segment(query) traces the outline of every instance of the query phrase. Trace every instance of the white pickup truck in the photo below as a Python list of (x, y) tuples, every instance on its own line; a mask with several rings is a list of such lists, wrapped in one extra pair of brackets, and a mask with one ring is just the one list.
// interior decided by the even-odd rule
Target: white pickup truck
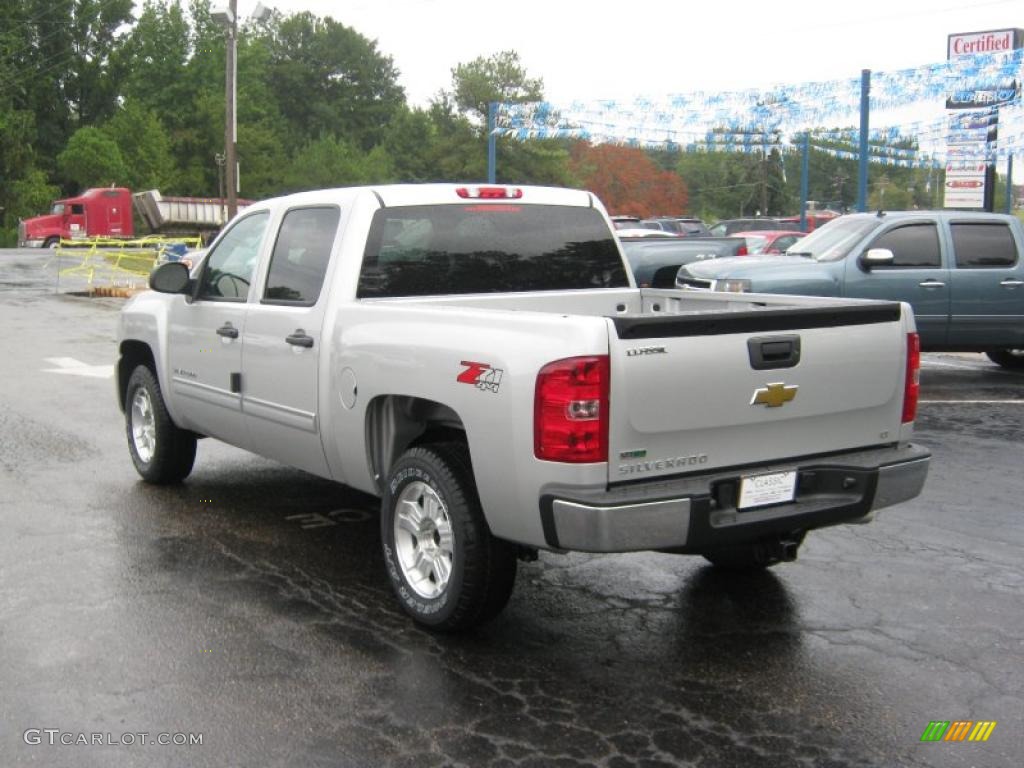
[(720, 567), (757, 568), (792, 559), (808, 529), (870, 520), (876, 509), (918, 496), (926, 477), (930, 454), (910, 441), (917, 404), (919, 356), (914, 320), (907, 304), (751, 294), (739, 296), (634, 287), (604, 208), (589, 192), (536, 187), (405, 185), (313, 191), (254, 204), (228, 225), (196, 267), (169, 262), (152, 273), (152, 289), (127, 302), (120, 319), (117, 386), (132, 460), (145, 481), (180, 482), (191, 472), (198, 437), (210, 436), (381, 497), (381, 534), (387, 573), (402, 606), (417, 622), (437, 630), (458, 630), (489, 620), (503, 608), (512, 590), (518, 560), (544, 550), (606, 552), (649, 550), (701, 554)]

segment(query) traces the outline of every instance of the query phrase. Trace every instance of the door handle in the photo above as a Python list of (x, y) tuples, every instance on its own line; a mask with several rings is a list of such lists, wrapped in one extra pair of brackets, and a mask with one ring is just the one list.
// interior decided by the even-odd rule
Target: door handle
[(1024, 285), (1024, 281), (1017, 279), (1012, 278), (1008, 278), (1001, 281), (1000, 284), (1001, 286), (1009, 288), (1016, 288)]
[(216, 333), (220, 336), (232, 339), (237, 339), (239, 334), (237, 329), (229, 322), (216, 330)]
[(307, 348), (312, 348), (314, 345), (314, 339), (305, 333), (303, 329), (298, 329), (284, 339), (289, 344), (296, 346)]
[(919, 283), (919, 286), (928, 289), (945, 287), (945, 283), (940, 281), (928, 279)]

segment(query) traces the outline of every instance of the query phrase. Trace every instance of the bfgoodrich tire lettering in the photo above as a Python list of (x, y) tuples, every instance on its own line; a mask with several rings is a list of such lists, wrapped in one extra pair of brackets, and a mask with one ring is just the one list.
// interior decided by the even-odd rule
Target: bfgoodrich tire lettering
[(164, 402), (158, 381), (150, 368), (140, 364), (134, 369), (127, 384), (125, 398), (125, 425), (130, 454), (136, 469), (143, 479), (152, 484), (168, 484), (180, 482), (192, 471), (196, 450), (196, 436), (192, 433), (178, 428), (171, 419)]
[(514, 546), (491, 536), (474, 485), (468, 450), (463, 443), (439, 443), (414, 447), (401, 456), (391, 471), (382, 501), (381, 532), (386, 571), (394, 591), (404, 610), (418, 623), (431, 630), (452, 632), (467, 629), (490, 620), (504, 608), (513, 588), (517, 564)]

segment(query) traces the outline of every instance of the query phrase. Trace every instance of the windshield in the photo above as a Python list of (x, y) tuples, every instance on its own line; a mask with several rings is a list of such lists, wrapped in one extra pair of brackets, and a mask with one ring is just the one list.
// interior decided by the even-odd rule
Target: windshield
[(603, 217), (595, 209), (572, 206), (499, 204), (413, 206), (384, 208), (375, 213), (365, 253), (357, 294), (359, 298), (628, 287), (628, 280), (617, 244)]
[(51, 214), (62, 215), (65, 211), (65, 205), (62, 203), (55, 203), (52, 207)]
[(767, 242), (767, 237), (759, 236), (750, 236), (745, 236), (748, 252), (749, 255), (757, 254), (763, 251)]
[(792, 245), (786, 252), (789, 255), (807, 256), (819, 262), (837, 261), (845, 257), (852, 246), (878, 225), (876, 218), (850, 218), (842, 217), (833, 220)]

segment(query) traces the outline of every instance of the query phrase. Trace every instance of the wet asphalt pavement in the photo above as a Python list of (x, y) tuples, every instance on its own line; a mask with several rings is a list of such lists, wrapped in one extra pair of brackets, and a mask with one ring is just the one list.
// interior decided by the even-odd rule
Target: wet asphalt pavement
[[(396, 606), (384, 575), (373, 499), (212, 441), (201, 441), (195, 471), (180, 488), (152, 488), (140, 482), (131, 465), (108, 368), (115, 356), (114, 323), (121, 300), (55, 295), (46, 254), (0, 250), (0, 767), (21, 766), (538, 766), (1017, 766), (1024, 762), (1024, 479), (1021, 468), (1024, 415), (1024, 375), (1004, 372), (979, 355), (925, 355), (918, 437), (935, 455), (923, 496), (880, 513), (875, 523), (811, 533), (797, 561), (748, 578), (720, 575), (697, 558), (652, 554), (602, 556), (545, 554), (521, 566), (513, 600), (497, 621), (467, 636), (438, 638), (414, 628)], [(996, 720), (998, 724), (987, 743), (920, 743), (931, 720)], [(171, 741), (201, 734), (202, 745), (151, 745), (163, 733)]]

